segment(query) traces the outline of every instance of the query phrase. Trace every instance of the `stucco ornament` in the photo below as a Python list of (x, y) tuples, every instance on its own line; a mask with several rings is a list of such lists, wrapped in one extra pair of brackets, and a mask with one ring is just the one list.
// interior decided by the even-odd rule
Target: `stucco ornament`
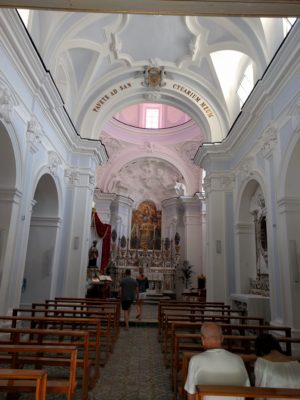
[(274, 126), (270, 125), (263, 133), (262, 138), (262, 150), (264, 157), (266, 157), (274, 150), (278, 140), (277, 138), (277, 134), (278, 134), (277, 130)]
[(41, 126), (35, 116), (33, 115), (29, 121), (28, 120), (27, 131), (27, 137), (29, 142), (33, 144), (37, 144), (41, 142), (41, 139), (43, 135), (43, 131)]
[(10, 114), (13, 108), (12, 94), (11, 93), (9, 89), (7, 88), (0, 87), (0, 118), (1, 118), (7, 123), (11, 122), (10, 121)]
[(175, 186), (174, 187), (175, 191), (178, 196), (186, 196), (186, 188), (184, 184), (185, 183), (180, 182), (176, 182)]
[(58, 168), (61, 163), (61, 161), (57, 153), (53, 151), (50, 151), (48, 154), (48, 167), (49, 171), (52, 176), (56, 176)]
[(164, 71), (164, 67), (151, 65), (152, 66), (146, 66), (144, 70), (144, 81), (142, 85), (153, 89), (157, 89), (163, 86), (165, 86), (164, 77), (165, 72)]
[(65, 175), (64, 173), (66, 183), (73, 185), (77, 183), (78, 182), (80, 178), (79, 173), (80, 172), (75, 169), (69, 168), (65, 170)]

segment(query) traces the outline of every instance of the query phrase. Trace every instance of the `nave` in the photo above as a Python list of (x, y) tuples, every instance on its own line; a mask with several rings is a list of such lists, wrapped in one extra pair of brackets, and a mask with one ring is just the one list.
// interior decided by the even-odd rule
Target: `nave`
[(132, 307), (130, 318), (130, 327), (127, 332), (122, 325), (121, 327), (119, 337), (106, 366), (102, 368), (100, 378), (93, 390), (89, 392), (89, 400), (96, 400), (168, 400), (173, 398), (170, 381), (170, 370), (165, 367), (160, 345), (157, 334), (157, 304), (144, 304), (143, 317), (141, 322), (136, 320), (135, 315), (135, 306)]
[[(250, 397), (279, 397), (300, 398), (300, 388), (288, 393), (286, 387), (298, 387), (298, 379), (297, 386), (265, 387), (266, 393), (262, 392), (262, 388), (254, 387), (253, 367), (257, 358), (254, 343), (258, 334), (268, 332), (277, 336), (277, 340), (281, 343), (283, 353), (294, 361), (300, 361), (299, 348), (300, 338), (293, 335), (290, 327), (275, 326), (255, 315), (246, 315), (240, 310), (236, 310), (221, 302), (186, 301), (162, 300), (157, 304), (145, 304), (142, 320), (136, 318), (135, 305), (132, 306), (129, 330), (125, 330), (124, 324), (120, 312), (120, 302), (110, 299), (57, 298), (43, 303), (34, 303), (31, 308), (13, 309), (13, 316), (0, 316), (1, 320), (11, 323), (11, 328), (1, 328), (0, 360), (4, 368), (11, 368), (9, 379), (5, 380), (0, 376), (0, 390), (20, 393), (19, 400), (31, 399), (35, 396), (27, 396), (26, 392), (34, 392), (35, 386), (27, 380), (18, 381), (18, 376), (21, 371), (38, 375), (44, 369), (47, 375), (44, 393), (36, 394), (35, 400), (56, 400), (64, 398), (68, 400), (119, 399), (126, 400), (185, 399), (183, 388), (191, 356), (205, 350), (201, 342), (200, 332), (201, 324), (206, 321), (216, 321), (222, 328), (224, 339), (222, 347), (241, 356), (244, 362), (251, 382)], [(245, 389), (237, 385), (234, 390), (245, 398)], [(202, 385), (197, 390), (217, 391), (215, 386), (210, 389)], [(278, 396), (270, 396), (275, 390)], [(221, 387), (217, 390), (228, 390)]]
[(89, 400), (171, 400), (173, 397), (170, 381), (170, 369), (166, 368), (163, 361), (163, 357), (157, 337), (157, 327), (149, 325), (139, 325), (135, 324), (127, 331), (121, 329), (120, 334), (113, 353), (105, 367), (101, 369), (101, 375), (99, 380), (94, 389), (89, 392)]

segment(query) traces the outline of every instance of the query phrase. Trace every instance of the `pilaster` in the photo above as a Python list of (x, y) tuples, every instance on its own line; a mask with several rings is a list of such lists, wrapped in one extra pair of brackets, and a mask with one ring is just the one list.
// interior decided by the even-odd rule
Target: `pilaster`
[(227, 302), (230, 289), (229, 284), (234, 285), (235, 276), (234, 269), (234, 249), (232, 239), (229, 243), (229, 237), (233, 238), (233, 197), (232, 193), (235, 185), (235, 176), (231, 173), (217, 173), (215, 172), (208, 175), (205, 179), (204, 185), (206, 196), (206, 208), (207, 212), (206, 216), (207, 232), (207, 299), (210, 301), (222, 301)]
[(65, 284), (64, 293), (68, 296), (85, 296), (86, 269), (87, 267), (91, 217), (93, 191), (91, 189), (91, 175), (89, 171), (81, 170), (77, 168), (69, 168), (65, 170), (66, 196), (65, 219), (65, 224), (68, 225), (65, 234), (68, 238), (68, 248), (66, 264)]
[(261, 144), (262, 152), (265, 162), (265, 167), (267, 194), (266, 198), (267, 222), (268, 250), (268, 267), (269, 271), (270, 295), (271, 320), (274, 323), (283, 323), (284, 307), (282, 300), (283, 296), (283, 272), (280, 266), (280, 260), (277, 230), (277, 216), (276, 210), (277, 206), (276, 201), (276, 180), (277, 176), (275, 160), (278, 142), (278, 131), (274, 125), (269, 125), (263, 132), (261, 139)]

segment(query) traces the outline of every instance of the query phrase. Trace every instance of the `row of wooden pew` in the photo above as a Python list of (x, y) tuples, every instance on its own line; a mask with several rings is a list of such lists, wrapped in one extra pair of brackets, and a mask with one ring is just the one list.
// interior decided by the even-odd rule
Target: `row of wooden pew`
[[(300, 338), (296, 337), (292, 337), (291, 328), (284, 326), (272, 326), (264, 322), (263, 318), (252, 316), (246, 316), (239, 310), (232, 310), (230, 306), (220, 303), (183, 302), (167, 300), (168, 301), (161, 301), (158, 308), (158, 336), (164, 357), (166, 367), (170, 369), (170, 373), (172, 389), (174, 393), (174, 400), (179, 395), (183, 398), (187, 398), (183, 388), (186, 378), (190, 356), (203, 351), (200, 332), (201, 326), (205, 321), (214, 321), (221, 325), (224, 335), (223, 347), (233, 352), (240, 354), (244, 361), (248, 371), (251, 375), (256, 357), (254, 353), (254, 345), (257, 335), (261, 333), (272, 333), (276, 335), (283, 346), (284, 352), (288, 355), (292, 355), (292, 346), (300, 343)], [(300, 356), (294, 358), (300, 361)], [(181, 380), (178, 378), (181, 372)]]
[[(45, 393), (64, 393), (68, 400), (73, 398), (76, 387), (80, 384), (81, 388), (81, 399), (88, 400), (88, 390), (94, 386), (100, 375), (100, 365), (105, 365), (118, 337), (120, 313), (120, 302), (115, 300), (66, 298), (57, 298), (43, 303), (33, 303), (30, 307), (14, 309), (11, 316), (0, 316), (0, 363), (3, 368), (9, 366), (10, 368), (6, 370), (6, 378), (0, 377), (0, 390), (7, 392), (36, 392), (36, 398), (42, 399)], [(63, 367), (68, 372), (67, 377), (54, 377), (49, 372), (52, 367)], [(49, 371), (39, 375), (27, 369), (29, 378), (21, 379), (21, 367), (24, 373), (27, 366)], [(46, 391), (42, 388), (46, 387)]]

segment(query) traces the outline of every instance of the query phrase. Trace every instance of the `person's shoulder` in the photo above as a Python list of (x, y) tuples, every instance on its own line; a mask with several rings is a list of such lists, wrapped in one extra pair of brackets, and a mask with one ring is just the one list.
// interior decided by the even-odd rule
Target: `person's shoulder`
[(190, 360), (190, 364), (192, 365), (196, 363), (199, 363), (199, 359), (200, 361), (204, 359), (206, 357), (204, 356), (205, 350), (204, 352), (197, 354), (193, 355)]
[(220, 349), (223, 354), (229, 358), (237, 360), (243, 363), (244, 363), (242, 357), (238, 354), (237, 354), (225, 349)]
[(265, 361), (262, 357), (257, 357), (257, 359), (255, 361), (255, 365), (261, 365), (265, 364), (266, 359)]

